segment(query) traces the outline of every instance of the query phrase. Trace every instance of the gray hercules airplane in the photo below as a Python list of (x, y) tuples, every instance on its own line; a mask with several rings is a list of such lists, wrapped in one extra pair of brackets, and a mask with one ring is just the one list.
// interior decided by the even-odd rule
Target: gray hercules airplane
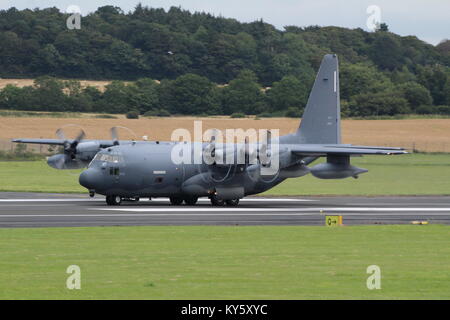
[[(351, 177), (356, 178), (367, 170), (351, 166), (350, 161), (351, 156), (372, 155), (392, 155), (408, 153), (402, 148), (355, 146), (341, 143), (338, 57), (331, 54), (324, 56), (298, 130), (294, 133), (274, 139), (270, 131), (266, 133), (264, 141), (250, 144), (247, 137), (243, 143), (219, 144), (216, 134), (212, 134), (210, 142), (179, 142), (121, 141), (117, 139), (116, 129), (112, 128), (112, 140), (85, 140), (83, 131), (76, 139), (67, 140), (61, 131), (57, 131), (60, 139), (18, 139), (13, 141), (19, 143), (27, 143), (59, 145), (64, 147), (64, 153), (53, 156), (48, 159), (48, 165), (58, 169), (88, 168), (79, 177), (80, 184), (89, 190), (90, 195), (101, 194), (106, 196), (107, 205), (120, 205), (122, 201), (137, 201), (141, 198), (151, 198), (168, 197), (173, 205), (195, 205), (200, 197), (209, 197), (213, 206), (237, 206), (242, 198), (269, 190), (289, 178), (298, 178), (310, 173), (315, 177), (321, 179), (342, 179)], [(209, 157), (203, 157), (200, 163), (174, 161), (173, 155), (185, 153), (192, 159), (197, 151)], [(309, 167), (309, 165), (321, 157), (326, 157), (326, 162)], [(233, 161), (225, 163), (216, 159), (224, 159), (225, 155)]]

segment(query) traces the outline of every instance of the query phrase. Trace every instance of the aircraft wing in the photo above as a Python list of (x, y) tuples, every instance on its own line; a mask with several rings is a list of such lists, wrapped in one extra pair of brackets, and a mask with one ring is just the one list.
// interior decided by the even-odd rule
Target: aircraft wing
[[(13, 139), (12, 142), (17, 143), (35, 144), (56, 145), (64, 145), (66, 141), (70, 144), (74, 142), (74, 140), (72, 139), (65, 140), (59, 139)], [(89, 142), (93, 141), (98, 142), (101, 147), (104, 148), (114, 146), (114, 142), (111, 140), (83, 140), (83, 142)], [(120, 143), (125, 141), (119, 141), (119, 143)]]
[[(17, 143), (37, 144), (57, 145), (64, 145), (65, 141), (66, 140), (56, 139), (13, 139), (12, 142)], [(68, 140), (69, 143), (72, 141)]]
[(366, 146), (342, 145), (312, 145), (306, 144), (304, 145), (299, 145), (292, 149), (291, 148), (291, 152), (297, 155), (310, 156), (325, 156), (330, 154), (353, 155), (389, 155), (408, 154), (403, 148), (382, 147)]

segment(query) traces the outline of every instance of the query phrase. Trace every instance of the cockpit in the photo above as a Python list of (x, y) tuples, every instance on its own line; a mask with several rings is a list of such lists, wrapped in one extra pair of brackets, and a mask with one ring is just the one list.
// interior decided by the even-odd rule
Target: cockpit
[(115, 164), (119, 164), (124, 162), (124, 159), (122, 155), (118, 153), (104, 153), (100, 152), (96, 154), (96, 155), (92, 160), (88, 167), (91, 167), (93, 164), (101, 162), (102, 163)]

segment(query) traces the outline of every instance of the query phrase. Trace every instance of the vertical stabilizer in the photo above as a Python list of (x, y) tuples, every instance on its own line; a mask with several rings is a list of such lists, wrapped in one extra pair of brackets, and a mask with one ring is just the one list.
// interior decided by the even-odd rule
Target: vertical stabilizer
[(300, 139), (299, 143), (306, 144), (341, 144), (340, 114), (339, 74), (338, 63), (338, 57), (334, 54), (329, 54), (324, 56), (312, 90), (309, 97), (297, 135)]

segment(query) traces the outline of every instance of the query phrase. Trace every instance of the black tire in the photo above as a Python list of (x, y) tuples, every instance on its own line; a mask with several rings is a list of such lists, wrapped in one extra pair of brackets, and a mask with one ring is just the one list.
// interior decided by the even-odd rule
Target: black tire
[(179, 206), (183, 203), (184, 199), (180, 197), (170, 197), (170, 202), (172, 205)]
[(237, 207), (239, 205), (240, 199), (235, 199), (231, 200), (227, 200), (226, 202), (226, 205), (230, 207)]
[(198, 201), (198, 197), (187, 197), (189, 198), (185, 198), (184, 201), (186, 204), (187, 205), (192, 206), (196, 205)]
[(106, 197), (106, 203), (111, 206), (117, 206), (121, 204), (122, 200), (120, 196), (111, 195)]
[(223, 206), (225, 205), (225, 201), (223, 200), (218, 199), (216, 196), (212, 196), (210, 199), (212, 205), (218, 207)]

